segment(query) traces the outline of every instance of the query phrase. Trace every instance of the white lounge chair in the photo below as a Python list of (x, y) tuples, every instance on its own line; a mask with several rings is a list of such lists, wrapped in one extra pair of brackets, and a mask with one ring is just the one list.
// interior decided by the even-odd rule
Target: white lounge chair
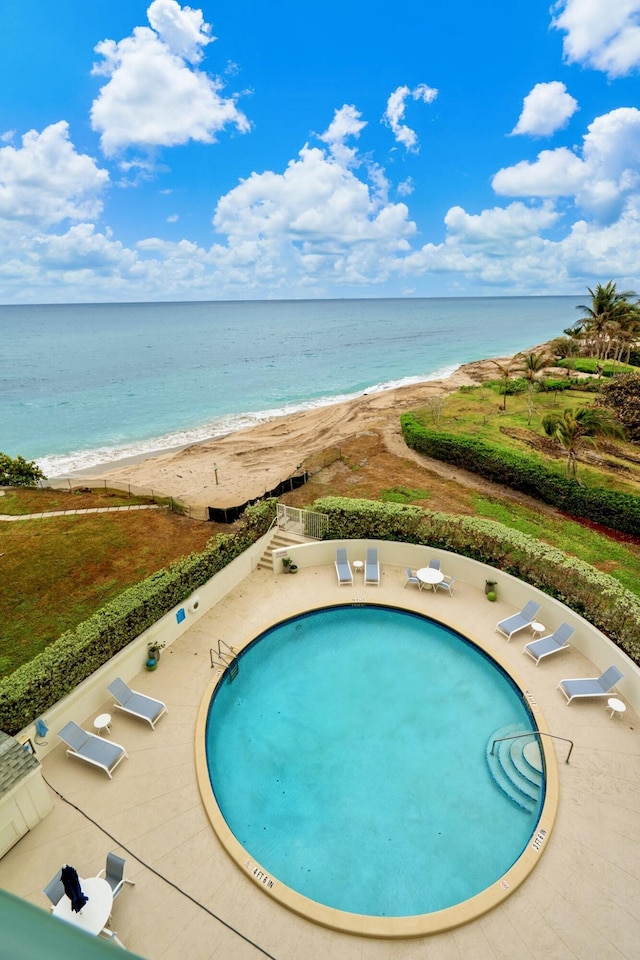
[(527, 654), (535, 660), (537, 666), (541, 659), (565, 649), (571, 645), (567, 642), (576, 630), (566, 623), (562, 623), (553, 633), (530, 642), (525, 645), (522, 652)]
[(380, 581), (380, 570), (377, 552), (377, 548), (368, 548), (366, 556), (364, 574), (364, 584), (374, 584), (379, 585)]
[(495, 630), (503, 634), (509, 642), (513, 635), (531, 624), (534, 620), (537, 613), (541, 606), (533, 601), (528, 601), (522, 611), (507, 618), (497, 623)]
[(169, 711), (163, 702), (138, 692), (131, 690), (122, 679), (117, 678), (107, 687), (116, 700), (115, 708), (149, 723), (153, 729), (160, 718)]
[(623, 675), (615, 666), (610, 666), (599, 678), (565, 679), (560, 681), (558, 687), (563, 693), (567, 699), (567, 706), (575, 698), (585, 698), (610, 696), (612, 690)]
[(335, 565), (338, 582), (338, 585), (349, 585), (353, 584), (353, 573), (347, 557), (347, 552), (346, 548), (336, 548), (336, 555)]
[(118, 764), (129, 755), (123, 746), (83, 730), (79, 725), (70, 720), (57, 735), (68, 745), (67, 755), (75, 757), (104, 770), (110, 778)]

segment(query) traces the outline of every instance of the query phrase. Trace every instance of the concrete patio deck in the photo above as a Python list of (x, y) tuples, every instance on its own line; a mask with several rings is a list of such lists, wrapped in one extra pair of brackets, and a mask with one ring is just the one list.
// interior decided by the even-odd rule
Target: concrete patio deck
[[(337, 587), (333, 565), (304, 567), (293, 577), (256, 569), (163, 653), (157, 672), (142, 671), (130, 685), (167, 703), (169, 710), (156, 729), (112, 709), (106, 694), (101, 712), (112, 712), (111, 738), (126, 746), (129, 756), (110, 780), (100, 771), (66, 757), (62, 743), (44, 759), (42, 769), (48, 783), (66, 799), (54, 796), (54, 811), (0, 860), (0, 885), (46, 910), (42, 888), (65, 861), (74, 865), (82, 876), (95, 875), (104, 865), (107, 851), (114, 850), (127, 859), (126, 874), (136, 885), (126, 886), (114, 905), (112, 927), (130, 950), (152, 960), (226, 958), (254, 960), (266, 954), (279, 960), (362, 960), (417, 960), (427, 955), (433, 960), (484, 958), (566, 960), (636, 960), (640, 942), (640, 755), (637, 714), (629, 707), (623, 717), (611, 718), (603, 700), (576, 702), (569, 707), (555, 685), (565, 676), (596, 676), (600, 671), (572, 647), (538, 666), (520, 651), (530, 635), (508, 642), (493, 630), (497, 620), (515, 611), (507, 602), (488, 603), (482, 591), (458, 580), (455, 596), (405, 586), (405, 568), (383, 564), (381, 586)], [(539, 864), (527, 880), (500, 906), (475, 921), (451, 931), (416, 940), (376, 940), (334, 932), (307, 921), (277, 904), (231, 861), (212, 831), (197, 788), (194, 759), (194, 730), (199, 705), (212, 680), (209, 650), (219, 638), (236, 645), (277, 620), (326, 603), (348, 602), (356, 598), (389, 603), (430, 614), (493, 649), (534, 694), (551, 732), (576, 742), (569, 766), (564, 763), (567, 744), (557, 743), (560, 790), (559, 814)], [(95, 715), (76, 720), (89, 729)]]

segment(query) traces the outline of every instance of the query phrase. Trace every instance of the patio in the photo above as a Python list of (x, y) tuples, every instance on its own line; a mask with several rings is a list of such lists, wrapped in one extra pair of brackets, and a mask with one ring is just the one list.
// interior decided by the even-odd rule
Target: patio
[[(106, 691), (101, 711), (112, 713), (111, 738), (125, 746), (129, 755), (109, 781), (101, 771), (67, 758), (62, 742), (44, 759), (42, 769), (48, 783), (68, 801), (55, 796), (53, 812), (0, 859), (0, 885), (46, 910), (42, 888), (62, 863), (71, 863), (83, 877), (98, 874), (110, 849), (126, 858), (126, 875), (137, 884), (124, 890), (114, 905), (112, 927), (130, 950), (152, 960), (187, 957), (193, 960), (221, 957), (243, 960), (267, 955), (282, 960), (386, 958), (419, 959), (427, 952), (432, 960), (477, 957), (634, 960), (640, 940), (640, 759), (637, 713), (628, 706), (625, 715), (611, 717), (604, 699), (568, 705), (556, 686), (561, 677), (597, 676), (601, 672), (573, 647), (538, 666), (521, 651), (530, 634), (507, 641), (493, 630), (497, 620), (514, 612), (515, 606), (503, 599), (489, 604), (482, 591), (458, 579), (455, 594), (405, 588), (406, 568), (382, 562), (380, 587), (366, 587), (357, 579), (352, 588), (338, 588), (333, 564), (303, 567), (293, 578), (257, 568), (165, 651), (155, 673), (142, 672), (130, 682), (133, 688), (167, 702), (169, 712), (155, 728), (114, 710)], [(277, 904), (231, 861), (214, 836), (199, 795), (194, 765), (194, 734), (197, 712), (213, 677), (208, 650), (220, 639), (237, 645), (275, 621), (318, 605), (350, 602), (355, 598), (396, 605), (430, 614), (493, 650), (533, 693), (551, 732), (576, 742), (569, 766), (564, 763), (568, 744), (556, 745), (561, 793), (558, 816), (535, 871), (502, 905), (466, 926), (422, 940), (377, 940), (337, 933), (306, 921)], [(89, 730), (95, 715), (74, 718)]]

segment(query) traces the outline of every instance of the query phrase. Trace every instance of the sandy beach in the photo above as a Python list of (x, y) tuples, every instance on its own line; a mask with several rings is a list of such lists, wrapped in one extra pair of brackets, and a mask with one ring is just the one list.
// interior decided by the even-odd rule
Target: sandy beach
[[(464, 385), (472, 385), (496, 377), (497, 370), (493, 360), (483, 360), (463, 365), (447, 379), (429, 381), (369, 394), (347, 401), (277, 418), (257, 426), (194, 444), (178, 450), (161, 451), (146, 458), (101, 465), (83, 474), (87, 479), (97, 477), (176, 498), (199, 511), (207, 507), (231, 507), (259, 497), (302, 469), (319, 452), (367, 432), (377, 432), (390, 452), (406, 456), (407, 449), (400, 432), (399, 413), (423, 405), (429, 398), (450, 393)], [(494, 358), (501, 363), (506, 363), (510, 357)], [(544, 344), (530, 349), (539, 353)]]

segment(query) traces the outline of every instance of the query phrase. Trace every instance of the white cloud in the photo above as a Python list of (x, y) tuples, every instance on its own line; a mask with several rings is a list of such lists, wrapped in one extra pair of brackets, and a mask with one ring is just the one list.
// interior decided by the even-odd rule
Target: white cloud
[(316, 282), (330, 277), (333, 283), (376, 282), (387, 276), (394, 258), (408, 247), (408, 239), (415, 231), (415, 225), (409, 220), (406, 204), (390, 204), (387, 197), (389, 186), (383, 171), (374, 164), (365, 165), (368, 179), (360, 179), (353, 171), (362, 165), (355, 149), (345, 143), (345, 138), (357, 136), (364, 125), (354, 108), (346, 106), (337, 111), (327, 131), (320, 136), (328, 150), (305, 145), (283, 172), (254, 173), (218, 201), (213, 222), (218, 231), (227, 235), (228, 256), (236, 253), (244, 269), (247, 256), (262, 259), (261, 267), (274, 274), (283, 266), (297, 273), (300, 281)]
[(456, 238), (459, 242), (485, 245), (499, 243), (506, 249), (512, 242), (531, 238), (554, 225), (558, 218), (558, 214), (549, 202), (537, 207), (528, 206), (520, 202), (515, 202), (504, 208), (495, 207), (478, 215), (470, 215), (458, 206), (451, 208), (445, 216), (445, 222), (450, 238)]
[(522, 161), (512, 166), (499, 170), (492, 179), (492, 187), (499, 195), (549, 197), (575, 194), (585, 180), (586, 174), (583, 161), (566, 147), (560, 147), (554, 150), (545, 150), (540, 152), (535, 162)]
[(97, 217), (102, 209), (101, 194), (110, 179), (107, 171), (99, 168), (93, 158), (83, 154), (78, 154), (69, 139), (67, 122), (61, 121), (46, 128), (40, 133), (32, 129), (22, 137), (22, 147), (7, 146), (0, 148), (0, 220), (21, 221), (48, 226), (68, 219), (74, 221)]
[(332, 155), (338, 163), (346, 167), (354, 163), (356, 159), (357, 148), (347, 147), (344, 141), (349, 137), (358, 138), (361, 131), (366, 125), (366, 121), (362, 121), (360, 112), (352, 105), (345, 105), (341, 108), (336, 110), (334, 114), (334, 118), (328, 128), (319, 138), (327, 144)]
[(202, 59), (202, 48), (213, 40), (209, 26), (203, 22), (201, 12), (181, 7), (173, 0), (155, 0), (147, 10), (152, 29), (137, 26), (131, 36), (120, 41), (104, 40), (94, 48), (103, 59), (92, 68), (94, 75), (109, 77), (91, 108), (92, 127), (101, 134), (101, 148), (108, 157), (130, 146), (146, 148), (184, 144), (191, 140), (207, 143), (214, 142), (218, 133), (230, 124), (242, 133), (251, 129), (248, 120), (238, 108), (235, 99), (222, 97), (222, 82), (191, 66)]
[(565, 60), (570, 63), (576, 63), (602, 71), (614, 78), (625, 75), (640, 67), (640, 0), (577, 0), (559, 0), (552, 9), (555, 14), (551, 26), (566, 33), (563, 45)]
[(191, 63), (198, 63), (203, 57), (202, 48), (217, 38), (211, 37), (211, 26), (204, 22), (202, 11), (180, 6), (175, 0), (153, 0), (147, 11), (149, 23), (173, 54)]
[(401, 86), (391, 93), (388, 99), (383, 121), (393, 132), (397, 142), (401, 143), (410, 152), (418, 152), (419, 148), (418, 139), (415, 131), (402, 123), (405, 113), (407, 97), (411, 97), (416, 101), (421, 100), (426, 103), (432, 103), (438, 95), (438, 89), (429, 87), (425, 84), (420, 84), (412, 90), (407, 86)]
[(566, 293), (569, 288), (577, 289), (593, 283), (593, 277), (616, 277), (624, 287), (637, 284), (637, 265), (640, 260), (640, 200), (636, 197), (629, 199), (619, 220), (610, 227), (582, 220), (573, 224), (565, 235), (558, 239), (545, 238), (539, 233), (556, 222), (553, 207), (548, 203), (540, 207), (527, 209), (517, 202), (502, 210), (498, 208), (473, 216), (458, 208), (452, 208), (446, 216), (447, 236), (441, 244), (428, 243), (404, 258), (400, 266), (402, 274), (414, 282), (424, 274), (448, 276), (464, 289), (488, 290), (502, 288), (510, 293)]
[(492, 184), (497, 193), (508, 196), (551, 197), (565, 196), (573, 198), (580, 209), (604, 223), (611, 223), (620, 215), (626, 199), (640, 190), (640, 110), (633, 108), (619, 108), (595, 119), (589, 126), (583, 139), (582, 156), (564, 147), (549, 151), (542, 151), (533, 163), (524, 161), (499, 171), (493, 178)]
[(578, 108), (578, 102), (568, 93), (564, 84), (558, 81), (553, 81), (546, 83), (539, 83), (534, 86), (529, 94), (524, 98), (522, 111), (518, 122), (512, 131), (512, 135), (527, 134), (534, 136), (549, 136), (566, 125), (568, 121)]

